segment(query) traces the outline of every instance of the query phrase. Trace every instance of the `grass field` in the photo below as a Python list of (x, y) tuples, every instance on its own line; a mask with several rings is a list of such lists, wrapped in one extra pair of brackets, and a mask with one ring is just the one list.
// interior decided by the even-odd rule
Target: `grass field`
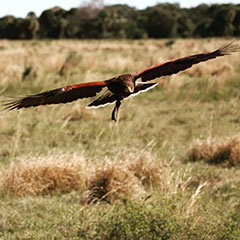
[[(120, 110), (119, 120), (116, 124), (109, 143), (107, 143), (114, 123), (110, 119), (113, 106), (92, 110), (84, 109), (91, 99), (83, 100), (64, 105), (46, 106), (9, 112), (0, 111), (0, 239), (132, 239), (183, 239), (206, 239), (213, 240), (240, 239), (240, 66), (240, 53), (235, 53), (230, 56), (221, 57), (198, 65), (180, 74), (158, 79), (159, 86), (150, 91), (124, 101)], [(150, 65), (170, 59), (213, 50), (233, 40), (231, 39), (177, 40), (171, 45), (167, 40), (105, 41), (14, 41), (0, 40), (0, 96), (3, 101), (9, 96), (21, 96), (81, 82), (103, 80), (119, 74), (137, 71)]]

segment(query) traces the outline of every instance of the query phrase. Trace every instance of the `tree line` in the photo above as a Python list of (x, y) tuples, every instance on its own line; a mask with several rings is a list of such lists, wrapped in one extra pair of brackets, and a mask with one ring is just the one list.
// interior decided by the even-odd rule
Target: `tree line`
[(55, 39), (68, 38), (86, 39), (87, 38), (101, 39), (112, 38), (132, 39), (153, 38), (200, 37), (240, 36), (240, 4), (236, 5), (232, 4), (216, 4), (210, 5), (202, 4), (193, 8), (182, 8), (177, 4), (158, 4), (158, 5), (141, 10), (125, 5), (115, 5), (98, 7), (89, 5), (71, 9), (67, 11), (61, 8), (56, 7), (43, 11), (41, 15), (37, 17), (34, 12), (30, 12), (25, 18), (16, 18), (13, 16), (7, 16), (0, 18), (0, 38), (15, 39), (38, 39), (51, 38)]

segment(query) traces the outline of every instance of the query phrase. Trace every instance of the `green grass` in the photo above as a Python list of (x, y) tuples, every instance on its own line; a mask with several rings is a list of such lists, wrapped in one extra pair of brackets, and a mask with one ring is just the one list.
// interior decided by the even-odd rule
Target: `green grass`
[[(200, 64), (182, 74), (160, 79), (158, 87), (123, 102), (120, 111), (119, 120), (116, 124), (110, 142), (107, 144), (113, 126), (110, 117), (113, 106), (92, 110), (84, 109), (91, 99), (83, 100), (64, 105), (42, 107), (9, 112), (5, 111), (0, 112), (0, 239), (150, 239), (213, 240), (226, 239), (237, 240), (240, 235), (240, 170), (238, 162), (230, 166), (204, 161), (190, 160), (189, 151), (197, 140), (204, 142), (208, 139), (215, 139), (224, 142), (231, 138), (238, 137), (240, 129), (240, 80), (239, 76), (240, 68), (239, 52), (235, 54)], [(222, 39), (190, 40), (176, 40), (171, 49), (165, 47), (165, 40), (127, 41), (3, 41), (0, 59), (0, 83), (1, 101), (7, 96), (20, 96), (84, 81), (96, 81), (109, 78), (116, 74), (137, 71), (151, 64), (170, 59), (217, 48), (229, 40)], [(69, 185), (60, 186), (61, 180), (73, 182), (74, 170), (79, 171), (74, 164), (84, 164), (79, 177), (85, 180), (75, 184), (72, 191)], [(54, 182), (42, 195), (40, 191), (33, 192), (35, 180), (39, 185)], [(93, 186), (105, 193), (96, 199), (91, 199)], [(29, 189), (19, 195), (17, 191), (27, 186)], [(48, 169), (59, 169), (54, 174), (47, 174)], [(34, 164), (39, 168), (44, 167), (42, 171), (33, 170)], [(23, 78), (26, 68), (31, 68), (30, 72)], [(10, 191), (12, 182), (17, 190)], [(60, 70), (65, 63), (64, 70)], [(237, 156), (240, 152), (234, 151)], [(20, 175), (21, 181), (17, 182)]]

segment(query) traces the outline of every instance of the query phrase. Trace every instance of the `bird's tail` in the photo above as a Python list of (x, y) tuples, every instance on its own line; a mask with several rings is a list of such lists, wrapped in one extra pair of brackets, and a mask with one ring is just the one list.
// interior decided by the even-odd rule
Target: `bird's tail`
[(92, 102), (86, 107), (89, 108), (96, 108), (103, 107), (109, 104), (113, 103), (117, 100), (117, 96), (112, 93), (111, 91), (107, 90), (105, 91), (107, 92), (105, 92)]
[(132, 94), (127, 97), (127, 98), (130, 97), (138, 95), (139, 93), (148, 91), (153, 88), (157, 86), (158, 84), (157, 82), (151, 83), (140, 82), (136, 82), (136, 87), (135, 85), (134, 92)]

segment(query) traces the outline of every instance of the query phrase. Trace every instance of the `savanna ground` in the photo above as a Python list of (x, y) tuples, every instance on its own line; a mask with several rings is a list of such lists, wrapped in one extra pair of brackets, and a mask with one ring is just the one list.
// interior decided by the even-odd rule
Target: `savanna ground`
[[(89, 99), (74, 102), (70, 104), (54, 106), (48, 106), (0, 113), (0, 239), (151, 239), (225, 239), (240, 239), (240, 94), (240, 53), (235, 53), (196, 66), (180, 74), (159, 79), (159, 86), (147, 92), (125, 101), (121, 106), (119, 120), (116, 124), (111, 138), (108, 144), (113, 124), (110, 120), (112, 105), (104, 108), (89, 110), (85, 108)], [(191, 54), (213, 50), (229, 42), (233, 39), (206, 39), (204, 40), (181, 40), (169, 41), (165, 40), (109, 41), (0, 41), (0, 83), (1, 101), (8, 97), (30, 94), (75, 83), (103, 80), (119, 74), (137, 71), (152, 64)]]

